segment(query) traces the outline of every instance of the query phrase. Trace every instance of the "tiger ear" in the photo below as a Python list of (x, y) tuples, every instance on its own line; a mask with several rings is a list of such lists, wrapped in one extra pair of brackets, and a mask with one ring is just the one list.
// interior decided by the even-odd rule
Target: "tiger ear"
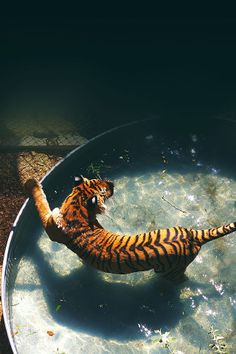
[(85, 178), (81, 175), (77, 176), (75, 176), (74, 179), (75, 185), (79, 185), (84, 182)]

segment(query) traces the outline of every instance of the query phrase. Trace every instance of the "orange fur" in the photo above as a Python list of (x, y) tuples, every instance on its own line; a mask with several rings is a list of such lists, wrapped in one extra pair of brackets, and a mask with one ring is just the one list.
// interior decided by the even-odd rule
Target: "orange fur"
[(196, 230), (178, 226), (165, 229), (160, 229), (137, 235), (123, 235), (115, 234), (104, 229), (99, 223), (96, 218), (96, 214), (104, 212), (105, 208), (105, 201), (113, 195), (113, 183), (110, 181), (105, 181), (98, 179), (89, 180), (81, 176), (78, 184), (72, 191), (62, 204), (60, 209), (55, 209), (51, 211), (44, 193), (41, 186), (36, 180), (32, 179), (28, 180), (25, 186), (27, 191), (33, 198), (41, 220), (46, 231), (51, 240), (64, 244), (88, 264), (102, 271), (122, 274), (153, 269), (158, 273), (162, 274), (168, 279), (173, 280), (181, 277), (184, 273), (187, 267), (195, 258), (203, 245), (207, 242), (223, 236), (236, 230), (236, 224), (232, 223), (217, 228), (202, 230)]

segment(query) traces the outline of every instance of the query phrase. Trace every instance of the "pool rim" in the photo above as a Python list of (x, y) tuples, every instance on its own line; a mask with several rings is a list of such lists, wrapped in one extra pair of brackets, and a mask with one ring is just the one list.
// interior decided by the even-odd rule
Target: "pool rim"
[[(8, 305), (7, 296), (7, 288), (6, 283), (7, 275), (6, 277), (8, 263), (12, 240), (13, 240), (16, 229), (17, 224), (23, 212), (27, 207), (30, 201), (30, 198), (27, 198), (20, 209), (15, 219), (8, 237), (8, 239), (4, 253), (2, 268), (1, 291), (2, 309), (3, 317), (7, 335), (13, 354), (19, 354), (16, 347), (13, 337), (14, 337), (11, 327), (10, 322)], [(43, 185), (45, 181), (52, 172), (60, 165), (78, 151), (83, 149), (90, 143), (100, 139), (103, 136), (124, 128), (134, 125), (139, 124), (146, 122), (153, 121), (163, 121), (163, 118), (156, 116), (154, 117), (132, 121), (109, 129), (91, 138), (86, 142), (70, 151), (64, 158), (55, 164), (45, 175), (39, 182)], [(228, 118), (214, 117), (210, 117), (206, 120), (211, 121), (216, 121), (218, 120), (223, 121), (227, 121), (236, 124), (236, 120)]]

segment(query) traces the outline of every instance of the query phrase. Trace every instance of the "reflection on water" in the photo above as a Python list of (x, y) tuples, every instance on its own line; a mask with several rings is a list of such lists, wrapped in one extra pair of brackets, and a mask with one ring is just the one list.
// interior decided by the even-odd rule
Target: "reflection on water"
[[(236, 316), (236, 265), (234, 261), (236, 256), (235, 238), (234, 234), (210, 243), (203, 247), (199, 255), (187, 270), (188, 280), (181, 284), (173, 285), (162, 280), (152, 271), (126, 275), (113, 275), (99, 272), (83, 265), (77, 257), (63, 246), (51, 243), (44, 232), (37, 242), (29, 248), (19, 264), (12, 299), (12, 326), (19, 353), (31, 352), (34, 345), (35, 353), (45, 352), (45, 347), (51, 353), (175, 353), (189, 353), (208, 352), (211, 344), (212, 351), (218, 344), (223, 348), (224, 344), (229, 352), (236, 352), (235, 324)], [(216, 226), (229, 221), (234, 221), (236, 213), (235, 202), (236, 181), (220, 175), (215, 167), (208, 173), (188, 173), (170, 172), (166, 169), (122, 176), (115, 179), (115, 195), (107, 204), (108, 208), (107, 215), (101, 215), (98, 220), (107, 228), (113, 231), (130, 233), (177, 225), (188, 226), (199, 228)]]

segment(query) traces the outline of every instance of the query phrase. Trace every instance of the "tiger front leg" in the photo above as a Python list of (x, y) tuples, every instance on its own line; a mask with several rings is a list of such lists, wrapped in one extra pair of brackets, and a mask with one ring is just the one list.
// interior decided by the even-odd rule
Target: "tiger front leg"
[(49, 218), (51, 217), (52, 213), (47, 200), (46, 195), (45, 195), (41, 185), (36, 179), (33, 178), (26, 181), (25, 186), (24, 185), (27, 194), (32, 197), (42, 223), (45, 229), (46, 229), (48, 222)]
[(51, 240), (61, 243), (65, 243), (66, 238), (62, 230), (57, 225), (57, 220), (59, 213), (59, 208), (55, 208), (52, 212), (51, 210), (45, 194), (40, 183), (35, 179), (30, 179), (26, 181), (25, 186), (26, 193), (33, 198), (35, 205), (44, 228), (48, 235)]

